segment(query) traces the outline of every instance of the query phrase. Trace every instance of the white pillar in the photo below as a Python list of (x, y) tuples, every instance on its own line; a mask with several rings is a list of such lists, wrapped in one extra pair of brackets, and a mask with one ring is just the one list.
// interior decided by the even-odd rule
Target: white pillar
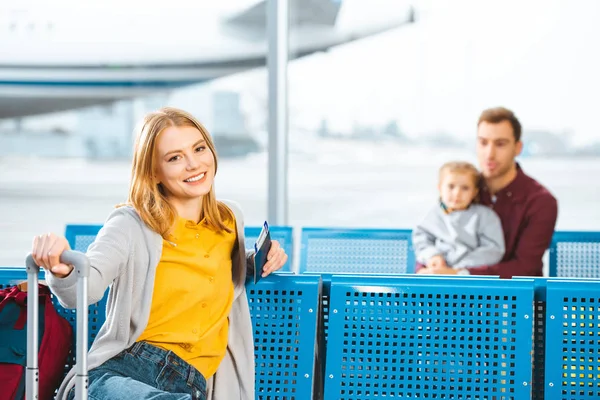
[(268, 220), (271, 225), (286, 225), (288, 221), (288, 192), (287, 188), (288, 166), (288, 102), (287, 95), (288, 29), (288, 0), (268, 0), (267, 9), (268, 51), (267, 59), (268, 75), (268, 180)]

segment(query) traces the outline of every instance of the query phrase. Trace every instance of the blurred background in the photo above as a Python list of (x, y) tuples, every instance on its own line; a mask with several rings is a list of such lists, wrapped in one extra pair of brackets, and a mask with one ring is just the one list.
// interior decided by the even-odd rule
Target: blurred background
[[(437, 199), (437, 170), (445, 161), (462, 159), (475, 162), (476, 122), (482, 109), (501, 105), (513, 110), (524, 126), (524, 151), (519, 161), (524, 170), (552, 191), (560, 203), (557, 230), (600, 230), (600, 132), (598, 120), (600, 79), (600, 4), (597, 0), (289, 0), (289, 125), (288, 226), (412, 228)], [(216, 183), (217, 196), (237, 201), (244, 209), (247, 225), (260, 225), (267, 217), (268, 169), (268, 81), (265, 1), (222, 0), (218, 2), (173, 0), (152, 5), (138, 0), (40, 1), (0, 2), (0, 265), (22, 265), (34, 235), (51, 231), (63, 234), (66, 223), (102, 223), (115, 205), (127, 199), (134, 126), (146, 112), (168, 105), (183, 108), (197, 116), (213, 134), (220, 160)]]

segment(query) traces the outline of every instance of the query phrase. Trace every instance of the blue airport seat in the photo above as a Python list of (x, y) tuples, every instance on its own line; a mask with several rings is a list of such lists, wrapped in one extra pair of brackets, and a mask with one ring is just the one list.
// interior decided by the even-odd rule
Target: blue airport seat
[(456, 279), (429, 279), (425, 277), (405, 277), (332, 276), (330, 303), (330, 322), (329, 335), (336, 338), (327, 344), (324, 399), (355, 400), (378, 398), (531, 399), (531, 364), (533, 313), (533, 285), (532, 281), (489, 279), (462, 279), (458, 285)]
[[(336, 274), (316, 274), (322, 276), (323, 286), (321, 300), (321, 312), (319, 325), (318, 344), (322, 354), (326, 354), (327, 345), (329, 337), (330, 301), (331, 279)], [(499, 276), (488, 275), (486, 276), (462, 275), (449, 276), (445, 275), (430, 275), (428, 276), (422, 276), (423, 279), (440, 279), (445, 280), (452, 279), (456, 280), (467, 279), (499, 279)], [(373, 276), (384, 278), (387, 276), (392, 279), (399, 277), (415, 277), (415, 274), (392, 274), (388, 275), (378, 274)], [(359, 274), (355, 275), (351, 274), (343, 274), (340, 276), (349, 277), (355, 277), (357, 280), (364, 276), (370, 276), (372, 275)], [(322, 363), (323, 373), (326, 366), (327, 359), (323, 358)], [(306, 273), (302, 275), (311, 275), (311, 273)], [(458, 281), (455, 285), (461, 285)]]
[(317, 377), (316, 346), (318, 314), (321, 291), (321, 280), (319, 276), (286, 275), (271, 275), (263, 279), (256, 284), (248, 283), (246, 287), (253, 327), (256, 374), (256, 400), (279, 399), (312, 399), (314, 389), (319, 390)]
[(413, 273), (415, 268), (415, 259), (412, 245), (411, 230), (389, 229), (318, 228), (302, 228), (300, 272), (339, 274), (347, 273), (356, 274), (398, 274)]
[(600, 352), (600, 326), (598, 322), (600, 318), (600, 280), (575, 280), (555, 279), (546, 281), (546, 325), (544, 342), (545, 350), (545, 398), (555, 400), (588, 400), (600, 398), (600, 363), (598, 359)]
[[(293, 228), (290, 226), (269, 226), (270, 235), (272, 240), (277, 240), (288, 256), (288, 260), (284, 266), (279, 270), (288, 272), (292, 270), (293, 256), (294, 247)], [(245, 240), (245, 246), (247, 250), (254, 250), (254, 245), (262, 229), (260, 226), (245, 226), (244, 232)]]
[(585, 282), (596, 282), (600, 291), (600, 279), (571, 278), (516, 276), (512, 280), (519, 280), (517, 279), (532, 281), (534, 285), (534, 336), (533, 369), (533, 379), (532, 386), (533, 400), (540, 400), (553, 398), (545, 396), (546, 380), (546, 368), (550, 369), (558, 366), (550, 365), (546, 366), (546, 353), (547, 317), (546, 313), (547, 303), (547, 282), (554, 281)]
[(554, 233), (549, 251), (549, 277), (570, 277), (593, 278), (600, 278), (600, 232), (584, 231), (558, 231)]

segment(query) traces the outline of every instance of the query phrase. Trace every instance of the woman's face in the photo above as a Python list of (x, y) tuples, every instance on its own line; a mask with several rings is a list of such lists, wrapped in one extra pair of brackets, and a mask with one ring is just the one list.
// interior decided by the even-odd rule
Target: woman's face
[(168, 199), (178, 201), (197, 199), (210, 192), (213, 184), (215, 173), (215, 160), (214, 155), (208, 146), (203, 135), (195, 126), (173, 126), (166, 129), (158, 135), (156, 145), (155, 173), (157, 181), (162, 184)]

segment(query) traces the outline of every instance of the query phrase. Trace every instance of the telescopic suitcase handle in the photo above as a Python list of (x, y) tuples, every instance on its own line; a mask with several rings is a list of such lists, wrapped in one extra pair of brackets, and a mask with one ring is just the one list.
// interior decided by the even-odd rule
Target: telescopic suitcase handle
[[(86, 255), (76, 251), (68, 250), (63, 252), (60, 258), (61, 263), (73, 265), (74, 269), (72, 273), (77, 273), (77, 297), (76, 318), (77, 322), (76, 337), (76, 375), (75, 400), (84, 400), (88, 399), (88, 369), (87, 362), (88, 340), (88, 281), (90, 265)], [(26, 400), (39, 400), (39, 394), (38, 338), (39, 330), (39, 300), (27, 302), (27, 356), (26, 379)], [(39, 266), (35, 262), (31, 254), (26, 257), (26, 264), (28, 287), (28, 299), (37, 299), (39, 294), (38, 285)]]

